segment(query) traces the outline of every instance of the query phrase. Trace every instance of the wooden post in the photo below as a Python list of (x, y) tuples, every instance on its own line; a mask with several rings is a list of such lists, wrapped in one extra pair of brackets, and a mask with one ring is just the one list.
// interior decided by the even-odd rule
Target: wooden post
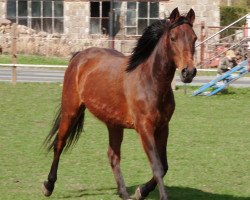
[[(201, 67), (204, 61), (205, 48), (205, 44), (203, 43), (202, 43), (200, 49), (200, 59)], [(200, 35), (201, 39), (201, 42), (203, 42), (204, 41), (206, 36), (205, 33), (205, 23), (203, 20), (201, 23), (201, 37)]]
[[(248, 37), (249, 39), (250, 35), (250, 16), (249, 14), (246, 18), (246, 22), (247, 20), (246, 25), (247, 32), (246, 37)], [(248, 52), (250, 49), (250, 42), (248, 39)]]
[(187, 85), (188, 84), (184, 83), (184, 93), (186, 96), (187, 92)]
[(121, 41), (121, 52), (124, 53), (125, 49), (124, 51), (125, 47), (124, 49), (125, 43), (122, 39)]
[(109, 19), (109, 48), (114, 49), (115, 44), (114, 43), (114, 35), (115, 37), (114, 30), (114, 20), (115, 16), (114, 7), (114, 0), (111, 0), (110, 3)]
[(13, 63), (12, 72), (12, 84), (15, 85), (16, 85), (17, 79), (17, 69), (16, 71), (17, 57), (16, 53), (17, 47), (16, 49), (17, 45), (17, 25), (15, 22), (12, 26), (12, 47), (11, 51), (12, 55), (12, 65)]

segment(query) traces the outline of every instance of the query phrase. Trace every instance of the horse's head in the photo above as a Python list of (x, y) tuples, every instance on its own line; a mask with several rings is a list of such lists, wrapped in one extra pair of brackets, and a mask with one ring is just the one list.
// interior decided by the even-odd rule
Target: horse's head
[(178, 8), (175, 8), (170, 15), (169, 19), (170, 23), (169, 30), (169, 35), (167, 39), (171, 50), (172, 57), (176, 67), (181, 71), (181, 78), (182, 82), (186, 83), (190, 83), (192, 81), (196, 74), (196, 69), (194, 66), (194, 60), (193, 58), (195, 50), (195, 42), (197, 38), (197, 37), (193, 30), (192, 26), (195, 19), (195, 12), (191, 8), (189, 12), (188, 12), (186, 16), (181, 16), (178, 10)]

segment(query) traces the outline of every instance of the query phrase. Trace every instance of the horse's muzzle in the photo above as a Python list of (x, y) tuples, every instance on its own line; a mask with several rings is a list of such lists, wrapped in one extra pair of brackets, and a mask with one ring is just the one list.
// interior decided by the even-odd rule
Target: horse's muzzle
[(181, 74), (181, 81), (184, 83), (191, 83), (194, 77), (195, 77), (197, 72), (196, 68), (192, 68), (190, 69), (186, 67), (187, 68), (182, 69)]

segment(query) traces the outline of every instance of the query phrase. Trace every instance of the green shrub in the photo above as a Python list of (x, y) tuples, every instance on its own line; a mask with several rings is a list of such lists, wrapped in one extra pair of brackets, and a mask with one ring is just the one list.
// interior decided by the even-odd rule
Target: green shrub
[[(226, 26), (237, 20), (248, 13), (248, 12), (247, 8), (244, 7), (222, 6), (220, 8), (220, 20), (221, 26)], [(221, 37), (224, 37), (230, 35), (234, 33), (234, 29), (229, 29), (225, 31), (221, 34)], [(242, 26), (244, 25), (246, 21), (245, 20), (241, 20), (241, 21), (234, 25), (237, 26)]]

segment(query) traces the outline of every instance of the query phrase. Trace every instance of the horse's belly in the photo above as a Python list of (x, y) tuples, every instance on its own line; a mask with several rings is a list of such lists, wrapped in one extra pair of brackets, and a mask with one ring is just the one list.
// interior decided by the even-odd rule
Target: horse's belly
[(85, 102), (86, 107), (88, 108), (90, 112), (100, 120), (107, 124), (119, 125), (123, 127), (130, 128), (132, 128), (132, 123), (130, 119), (128, 119), (127, 114), (125, 110), (122, 105), (117, 105), (115, 106), (111, 104), (107, 104), (103, 102), (97, 101), (99, 100), (95, 98), (91, 98), (86, 101)]

